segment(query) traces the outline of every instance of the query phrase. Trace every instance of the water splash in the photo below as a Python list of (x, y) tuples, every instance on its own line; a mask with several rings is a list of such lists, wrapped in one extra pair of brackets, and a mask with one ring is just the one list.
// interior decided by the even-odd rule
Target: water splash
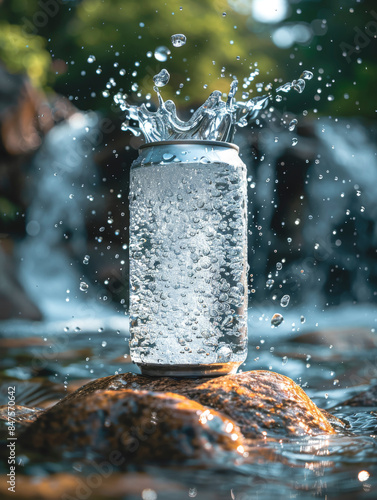
[[(137, 136), (143, 135), (146, 143), (171, 140), (185, 140), (190, 139), (232, 142), (237, 127), (244, 127), (257, 118), (259, 112), (267, 107), (272, 98), (272, 93), (237, 102), (235, 97), (238, 87), (238, 80), (234, 77), (226, 101), (222, 100), (222, 93), (217, 90), (211, 93), (205, 102), (193, 114), (189, 120), (185, 121), (178, 118), (175, 103), (171, 100), (164, 101), (158, 87), (163, 87), (169, 82), (170, 76), (166, 69), (162, 69), (153, 79), (155, 84), (154, 90), (157, 94), (159, 106), (156, 112), (149, 111), (144, 103), (139, 106), (131, 105), (127, 102), (127, 96), (119, 93), (114, 96), (114, 100), (126, 114), (126, 119), (122, 126), (122, 130), (128, 130)], [(285, 84), (279, 87), (275, 92), (289, 92), (292, 88), (300, 93), (305, 89), (305, 81), (313, 76), (309, 71), (304, 71), (299, 79)], [(253, 80), (258, 72), (254, 71), (243, 85), (244, 89)], [(132, 126), (129, 121), (135, 121), (138, 125)], [(244, 91), (242, 96), (244, 99), (246, 95)], [(265, 89), (271, 89), (270, 85)]]

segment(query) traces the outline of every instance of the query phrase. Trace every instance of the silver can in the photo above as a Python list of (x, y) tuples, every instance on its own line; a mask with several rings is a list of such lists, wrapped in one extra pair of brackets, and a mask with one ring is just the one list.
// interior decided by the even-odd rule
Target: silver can
[(188, 377), (222, 375), (235, 372), (240, 364), (245, 361), (247, 353), (247, 190), (246, 167), (238, 155), (238, 147), (227, 142), (184, 140), (159, 142), (143, 145), (131, 168), (130, 184), (130, 351), (132, 359), (145, 375)]

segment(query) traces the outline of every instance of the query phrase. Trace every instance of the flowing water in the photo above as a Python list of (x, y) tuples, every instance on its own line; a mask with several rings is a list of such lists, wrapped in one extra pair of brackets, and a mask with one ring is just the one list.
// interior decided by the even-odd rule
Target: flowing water
[[(122, 476), (134, 481), (135, 468), (114, 477), (110, 483), (104, 481), (101, 488), (91, 488), (91, 498), (111, 497), (115, 498), (140, 499), (151, 490), (157, 495), (149, 498), (173, 499), (190, 498), (208, 499), (313, 498), (375, 498), (377, 483), (377, 457), (376, 450), (377, 408), (342, 407), (341, 402), (375, 383), (377, 377), (376, 352), (360, 344), (363, 336), (376, 322), (375, 309), (369, 306), (345, 306), (317, 314), (310, 305), (286, 313), (284, 322), (277, 328), (271, 328), (270, 320), (275, 310), (249, 310), (249, 330), (254, 332), (249, 341), (249, 355), (241, 370), (270, 369), (289, 376), (301, 385), (319, 407), (329, 410), (347, 423), (346, 428), (338, 428), (337, 435), (300, 438), (286, 438), (280, 441), (261, 440), (250, 443), (249, 457), (242, 463), (225, 462), (223, 466), (201, 465), (199, 470), (193, 466), (157, 467), (150, 466), (137, 470), (148, 477), (139, 476), (140, 492), (125, 496), (114, 492), (113, 487)], [(135, 371), (135, 365), (130, 364), (130, 356), (122, 357), (127, 350), (127, 318), (113, 317), (102, 322), (103, 328), (77, 328), (81, 323), (73, 320), (69, 325), (54, 323), (38, 325), (25, 323), (5, 322), (0, 326), (2, 358), (0, 366), (2, 403), (5, 403), (8, 385), (16, 386), (16, 404), (32, 407), (45, 407), (71, 392), (87, 380), (120, 372)], [(67, 472), (85, 482), (85, 476), (98, 471), (90, 461), (80, 462), (67, 459), (59, 462), (45, 461), (43, 457), (20, 457), (23, 465), (18, 466), (17, 472), (41, 481), (46, 475)], [(310, 332), (318, 332), (319, 337), (331, 334), (327, 343), (321, 345), (295, 341), (298, 336)], [(343, 331), (352, 340), (340, 342)], [(1, 440), (5, 437), (6, 429), (2, 424)], [(8, 472), (4, 464), (2, 472)]]

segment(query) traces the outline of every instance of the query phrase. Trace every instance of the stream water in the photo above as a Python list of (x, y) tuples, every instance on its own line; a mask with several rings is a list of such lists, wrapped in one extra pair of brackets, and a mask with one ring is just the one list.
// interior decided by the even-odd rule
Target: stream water
[[(377, 455), (376, 450), (377, 408), (342, 407), (341, 402), (377, 382), (377, 354), (365, 340), (376, 325), (376, 315), (373, 306), (345, 306), (318, 313), (310, 305), (284, 314), (285, 320), (278, 328), (271, 328), (270, 319), (276, 309), (249, 310), (249, 356), (241, 370), (268, 369), (287, 375), (300, 384), (319, 407), (327, 409), (347, 422), (347, 429), (338, 429), (337, 435), (286, 439), (279, 441), (259, 441), (250, 443), (249, 457), (243, 464), (224, 463), (222, 467), (177, 467), (171, 468), (147, 467), (137, 471), (147, 474), (156, 495), (147, 498), (253, 499), (264, 498), (376, 498)], [(28, 407), (46, 407), (91, 379), (113, 374), (136, 370), (128, 355), (127, 319), (109, 313), (107, 318), (87, 320), (83, 318), (64, 322), (27, 323), (18, 321), (4, 322), (0, 326), (2, 358), (0, 364), (0, 388), (1, 404), (5, 404), (8, 385), (16, 386), (16, 403)], [(28, 458), (20, 456), (24, 463), (18, 467), (18, 474), (25, 474), (37, 480), (63, 471), (85, 480), (85, 475), (94, 471), (92, 464), (72, 462), (69, 458), (58, 463), (39, 457)], [(109, 484), (107, 496), (117, 498), (140, 499), (143, 492), (127, 495), (114, 495)], [(312, 343), (301, 342), (301, 335), (311, 333), (318, 336)], [(94, 489), (89, 498), (103, 498), (100, 494)], [(5, 438), (6, 428), (2, 421), (1, 440)], [(322, 337), (326, 339), (324, 343), (318, 343)], [(130, 474), (136, 470), (131, 466)], [(2, 465), (2, 473), (7, 471)]]

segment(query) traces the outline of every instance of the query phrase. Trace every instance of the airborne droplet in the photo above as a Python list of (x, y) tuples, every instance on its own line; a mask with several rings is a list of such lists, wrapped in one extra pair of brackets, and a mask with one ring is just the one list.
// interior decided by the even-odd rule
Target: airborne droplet
[(302, 78), (306, 80), (311, 80), (313, 77), (313, 73), (311, 71), (305, 70), (304, 70), (300, 77), (301, 78)]
[(290, 130), (288, 131), (293, 131), (295, 128), (298, 122), (298, 120), (297, 119), (293, 119), (289, 124), (288, 129)]
[(186, 44), (186, 36), (183, 34), (175, 34), (171, 36), (171, 40), (174, 47), (180, 47)]
[(89, 287), (89, 285), (85, 282), (81, 281), (79, 286), (80, 290), (84, 292), (88, 292), (87, 291)]
[(271, 325), (275, 327), (279, 326), (284, 320), (283, 316), (281, 314), (277, 313), (276, 313), (272, 316), (271, 321)]
[(292, 85), (293, 89), (300, 93), (302, 93), (304, 90), (306, 85), (304, 80), (300, 78), (301, 79), (295, 80), (293, 80)]
[(153, 77), (153, 80), (156, 86), (158, 87), (162, 87), (166, 85), (169, 81), (170, 77), (170, 75), (166, 69), (162, 69), (158, 74)]
[(288, 295), (284, 295), (281, 299), (280, 303), (281, 307), (287, 307), (289, 303), (290, 299), (290, 296)]
[(274, 280), (272, 279), (268, 279), (266, 282), (266, 288), (270, 289), (272, 288), (274, 284)]
[(158, 46), (160, 47), (157, 47), (154, 53), (154, 55), (155, 59), (161, 62), (165, 62), (168, 58), (168, 57), (171, 53), (169, 49), (167, 47), (163, 46)]

